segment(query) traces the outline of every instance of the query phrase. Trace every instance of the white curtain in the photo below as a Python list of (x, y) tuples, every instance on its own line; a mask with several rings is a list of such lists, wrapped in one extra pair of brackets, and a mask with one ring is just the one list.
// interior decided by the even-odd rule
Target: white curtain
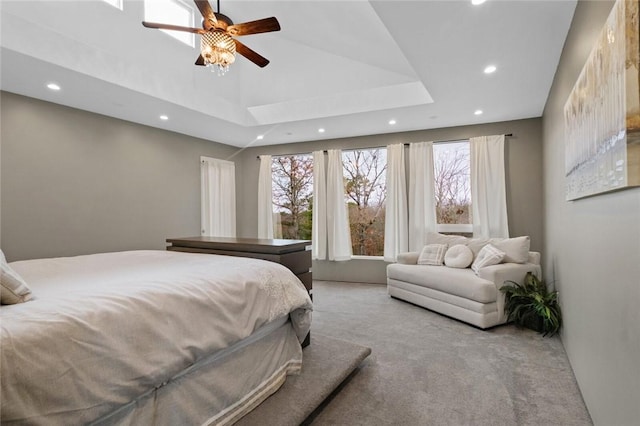
[(435, 201), (435, 178), (433, 152), (433, 142), (422, 142), (420, 143), (411, 143), (409, 151), (409, 223), (408, 230), (410, 251), (420, 251), (425, 244), (427, 232), (436, 232), (437, 224)]
[(470, 139), (471, 185), (473, 232), (474, 237), (488, 238), (493, 237), (509, 237), (506, 200), (504, 150), (504, 135), (478, 137)]
[(342, 261), (349, 260), (352, 254), (352, 250), (347, 208), (345, 201), (345, 190), (343, 177), (342, 150), (329, 150), (328, 155), (326, 199), (327, 219), (328, 253), (328, 260)]
[(313, 200), (312, 223), (312, 259), (325, 260), (327, 257), (327, 206), (326, 187), (325, 160), (323, 151), (315, 151), (313, 154)]
[(272, 188), (272, 157), (269, 155), (259, 155), (260, 163), (258, 189), (258, 238), (270, 239), (274, 239), (273, 224), (273, 211)]
[(408, 227), (406, 184), (404, 149), (404, 144), (387, 145), (386, 195), (385, 208), (384, 260), (388, 262), (395, 262), (399, 253), (406, 252), (408, 248)]
[(201, 157), (201, 234), (205, 236), (228, 237), (236, 237), (235, 165), (233, 162), (205, 157)]

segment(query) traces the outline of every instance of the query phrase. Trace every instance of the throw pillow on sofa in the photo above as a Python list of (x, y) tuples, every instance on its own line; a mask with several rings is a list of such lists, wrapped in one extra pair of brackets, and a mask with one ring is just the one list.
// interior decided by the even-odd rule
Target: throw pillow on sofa
[(530, 246), (530, 236), (521, 236), (521, 237), (498, 239), (491, 239), (490, 241), (493, 246), (499, 250), (505, 252), (505, 256), (502, 262), (505, 263), (525, 263), (528, 261)]
[(456, 244), (458, 245), (451, 246), (446, 252), (444, 259), (444, 263), (447, 267), (464, 269), (470, 266), (473, 260), (473, 254), (472, 250), (468, 247), (462, 244)]
[(424, 246), (421, 252), (417, 261), (417, 264), (422, 265), (435, 265), (439, 266), (443, 264), (445, 253), (447, 249), (447, 244), (429, 244)]
[(498, 264), (502, 261), (505, 256), (505, 252), (498, 249), (491, 244), (487, 244), (481, 249), (476, 258), (471, 266), (472, 269), (477, 275), (480, 269), (484, 267)]
[(444, 244), (450, 247), (454, 245), (462, 244), (466, 245), (468, 241), (467, 237), (456, 235), (447, 235), (434, 232), (428, 232), (425, 239), (425, 245), (434, 244)]
[(490, 243), (490, 239), (486, 238), (470, 238), (466, 245), (470, 248), (473, 254), (474, 259), (475, 259), (482, 248), (489, 243)]

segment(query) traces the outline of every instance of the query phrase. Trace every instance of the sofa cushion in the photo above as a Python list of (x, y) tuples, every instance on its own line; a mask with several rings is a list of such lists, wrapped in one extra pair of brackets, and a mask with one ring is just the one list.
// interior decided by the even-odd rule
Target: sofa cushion
[(522, 236), (520, 237), (501, 239), (491, 239), (490, 242), (493, 246), (506, 253), (502, 261), (504, 263), (527, 263), (529, 254), (530, 244), (530, 236)]
[(476, 276), (472, 270), (468, 268), (463, 269), (443, 267), (439, 267), (430, 265), (415, 265), (391, 264), (387, 266), (387, 277), (393, 279), (437, 290), (473, 300), (482, 303), (489, 303), (497, 301), (497, 290), (495, 284), (491, 281)]
[(473, 260), (473, 253), (470, 248), (462, 244), (458, 244), (453, 246), (448, 249), (445, 255), (444, 262), (447, 267), (458, 268), (465, 268), (469, 267)]
[(404, 253), (399, 253), (397, 256), (397, 263), (405, 264), (409, 264), (416, 265), (420, 254), (420, 252), (402, 252)]
[(445, 253), (447, 249), (447, 244), (429, 244), (424, 246), (417, 260), (417, 264), (422, 265), (434, 265), (439, 266), (443, 264)]
[(499, 264), (503, 260), (505, 256), (504, 252), (496, 248), (491, 244), (487, 244), (481, 249), (476, 258), (471, 265), (471, 269), (477, 274), (480, 269), (489, 266)]
[(484, 246), (490, 242), (490, 239), (486, 238), (472, 238), (468, 240), (467, 247), (469, 247), (473, 253), (473, 258), (475, 259), (480, 251)]
[(425, 244), (445, 244), (450, 247), (454, 245), (461, 244), (467, 244), (468, 238), (463, 236), (453, 235), (448, 235), (432, 232), (428, 232), (425, 240)]

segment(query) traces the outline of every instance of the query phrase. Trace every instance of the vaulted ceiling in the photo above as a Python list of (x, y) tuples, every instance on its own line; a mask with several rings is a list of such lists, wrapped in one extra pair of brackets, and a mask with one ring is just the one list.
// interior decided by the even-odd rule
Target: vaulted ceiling
[[(122, 11), (101, 0), (83, 1), (1, 1), (1, 86), (3, 90), (239, 147), (295, 142), (484, 123), (541, 116), (575, 8), (576, 1), (491, 1), (475, 6), (469, 0), (451, 1), (263, 1), (221, 0), (221, 11), (237, 23), (273, 16), (279, 19), (282, 31), (241, 37), (242, 42), (272, 61), (266, 68), (260, 68), (240, 56), (223, 77), (193, 63), (199, 53), (199, 35), (193, 48), (160, 31), (143, 27), (145, 1), (124, 1)], [(45, 87), (52, 81), (62, 88), (54, 93)], [(195, 11), (197, 23), (201, 19), (192, 1), (183, 1)], [(492, 75), (483, 72), (489, 64), (498, 68)]]

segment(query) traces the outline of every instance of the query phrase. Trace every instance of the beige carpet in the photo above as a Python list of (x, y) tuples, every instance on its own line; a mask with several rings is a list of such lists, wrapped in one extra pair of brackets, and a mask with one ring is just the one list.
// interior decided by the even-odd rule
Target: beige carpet
[(370, 348), (322, 335), (312, 329), (311, 344), (303, 350), (303, 369), (301, 374), (297, 376), (289, 376), (280, 390), (266, 400), (254, 410), (235, 424), (242, 426), (262, 425), (267, 426), (296, 426), (301, 424), (361, 363), (371, 352)]
[(561, 341), (558, 337), (546, 338), (529, 330), (519, 329), (512, 325), (501, 326), (485, 331), (405, 302), (390, 298), (384, 285), (325, 282), (314, 281), (314, 300), (313, 329), (332, 336), (370, 347), (372, 352), (357, 373), (351, 377), (313, 419), (311, 426), (442, 425), (462, 426), (527, 425), (591, 425), (591, 419), (583, 401)]
[[(315, 339), (323, 334), (371, 348), (371, 353), (361, 365), (310, 417), (305, 419), (306, 412), (313, 410), (309, 404), (300, 410), (295, 398), (304, 397), (303, 378), (284, 384), (295, 387), (288, 396), (275, 394), (283, 411), (276, 407), (252, 413), (242, 425), (264, 425), (361, 426), (412, 425), (491, 426), (497, 425), (576, 426), (592, 424), (561, 342), (557, 337), (545, 338), (534, 332), (509, 325), (496, 327), (485, 331), (405, 302), (390, 298), (384, 285), (314, 281), (314, 305), (312, 335)], [(313, 367), (306, 370), (307, 375), (315, 376), (310, 383), (322, 383), (327, 370)], [(333, 356), (341, 356), (338, 350), (325, 361), (330, 366)], [(333, 386), (312, 384), (312, 388)]]

